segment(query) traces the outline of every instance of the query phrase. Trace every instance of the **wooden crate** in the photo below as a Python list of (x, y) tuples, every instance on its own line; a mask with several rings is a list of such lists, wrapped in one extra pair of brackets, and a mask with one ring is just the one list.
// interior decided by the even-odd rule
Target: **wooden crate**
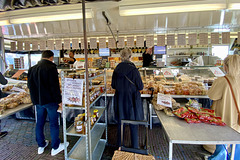
[(114, 153), (112, 160), (155, 160), (155, 158), (151, 155), (144, 155), (138, 154), (127, 152), (116, 150)]

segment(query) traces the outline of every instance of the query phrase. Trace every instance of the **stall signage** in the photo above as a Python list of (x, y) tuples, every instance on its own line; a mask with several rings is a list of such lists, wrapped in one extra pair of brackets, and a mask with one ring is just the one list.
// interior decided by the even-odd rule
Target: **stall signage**
[(216, 77), (221, 77), (226, 75), (222, 72), (223, 71), (218, 68), (220, 67), (209, 67), (209, 68)]
[(72, 39), (72, 49), (79, 49), (79, 39)]
[(116, 48), (116, 43), (114, 39), (115, 38), (108, 38), (108, 48)]
[(48, 40), (47, 42), (47, 46), (48, 50), (54, 50), (54, 40)]
[(150, 36), (146, 36), (146, 46), (148, 47), (150, 47), (154, 46), (154, 36), (152, 35), (148, 35)]
[(81, 49), (85, 49), (84, 46), (84, 39), (81, 39)]
[(99, 48), (106, 48), (106, 38), (99, 38)]
[(56, 50), (62, 50), (62, 40), (55, 40), (56, 48)]
[(171, 35), (167, 35), (167, 45), (171, 45), (169, 46), (174, 45), (175, 45), (175, 34), (169, 34)]
[(11, 42), (11, 51), (16, 51), (16, 42)]
[(144, 36), (137, 36), (136, 39), (136, 47), (144, 47)]
[(197, 34), (195, 33), (191, 33), (193, 34), (188, 34), (188, 41), (189, 45), (196, 45), (197, 43)]
[(208, 33), (200, 33), (199, 36), (199, 44), (202, 45), (207, 45), (208, 43)]
[(211, 44), (219, 44), (219, 33), (211, 33)]
[(40, 41), (40, 50), (46, 50), (46, 41), (44, 40), (42, 41)]
[(186, 45), (186, 34), (178, 34), (178, 45)]
[(34, 51), (38, 50), (38, 41), (33, 41), (32, 44), (32, 50)]
[(23, 50), (27, 51), (30, 51), (30, 41), (25, 41), (24, 43), (25, 49)]
[(167, 68), (163, 68), (162, 71), (162, 72), (165, 78), (166, 77), (170, 77), (168, 78), (172, 77), (173, 79), (174, 75), (175, 74), (173, 74), (171, 69)]
[(134, 47), (134, 37), (127, 37), (127, 47)]
[(157, 35), (157, 46), (165, 46), (165, 35)]
[(240, 44), (240, 32), (238, 32), (238, 36), (237, 43)]
[(167, 107), (172, 108), (172, 104), (171, 95), (166, 95), (159, 93), (158, 92), (157, 100), (157, 104)]
[(18, 41), (17, 43), (18, 51), (23, 51), (23, 42), (22, 41)]
[(118, 39), (117, 48), (124, 48), (125, 46), (125, 44), (124, 37), (119, 37)]
[(90, 48), (92, 49), (96, 49), (97, 47), (97, 39), (95, 38), (90, 38)]
[(64, 39), (64, 49), (70, 49), (70, 39)]
[(65, 78), (64, 85), (64, 97), (63, 102), (66, 104), (78, 105), (82, 106), (83, 90), (83, 84), (84, 80), (82, 79)]
[(230, 42), (230, 32), (223, 32), (222, 35), (222, 44), (229, 44)]

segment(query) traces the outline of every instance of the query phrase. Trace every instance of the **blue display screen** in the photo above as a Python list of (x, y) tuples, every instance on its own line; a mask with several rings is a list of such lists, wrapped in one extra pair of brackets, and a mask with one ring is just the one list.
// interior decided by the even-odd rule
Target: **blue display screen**
[(99, 56), (110, 56), (110, 49), (108, 48), (99, 48)]
[(152, 53), (157, 54), (166, 54), (166, 46), (154, 46), (154, 52)]

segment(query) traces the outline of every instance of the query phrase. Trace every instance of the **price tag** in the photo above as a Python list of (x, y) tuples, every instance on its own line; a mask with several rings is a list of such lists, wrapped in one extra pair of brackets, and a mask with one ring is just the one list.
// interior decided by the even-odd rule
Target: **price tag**
[(172, 108), (172, 104), (171, 95), (166, 95), (159, 93), (158, 92), (157, 100), (157, 104), (167, 107)]
[(221, 71), (223, 70), (221, 70), (217, 67), (209, 67), (209, 68), (216, 77), (221, 77), (226, 75)]
[(69, 104), (78, 105), (82, 106), (83, 90), (83, 79), (79, 79), (65, 78), (64, 87), (64, 98), (63, 100), (65, 104)]
[(202, 45), (207, 45), (208, 43), (208, 33), (200, 33), (199, 36), (199, 44)]
[(171, 78), (169, 77), (173, 78), (174, 76), (174, 75), (171, 69), (167, 68), (163, 68), (162, 71), (162, 72), (164, 76), (165, 77)]
[(127, 37), (127, 47), (131, 47), (129, 48), (134, 47), (134, 37)]

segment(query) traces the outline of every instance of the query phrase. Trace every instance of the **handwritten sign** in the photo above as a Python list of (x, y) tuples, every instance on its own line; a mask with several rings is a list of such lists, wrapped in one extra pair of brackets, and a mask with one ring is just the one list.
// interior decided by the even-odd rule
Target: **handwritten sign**
[(167, 45), (171, 45), (169, 46), (174, 45), (175, 45), (175, 34), (169, 34), (171, 35), (167, 35)]
[(46, 42), (47, 41), (44, 40), (40, 41), (40, 50), (46, 50)]
[(197, 43), (197, 34), (195, 33), (191, 33), (193, 34), (188, 34), (188, 41), (189, 45), (196, 45)]
[(62, 50), (62, 40), (55, 40), (56, 48), (56, 50)]
[(219, 44), (219, 33), (211, 33), (211, 44)]
[(223, 70), (221, 70), (217, 67), (209, 67), (209, 68), (216, 77), (221, 77), (226, 75), (221, 71)]
[(165, 35), (157, 35), (157, 46), (165, 46)]
[(47, 46), (48, 50), (54, 50), (54, 40), (47, 40)]
[(16, 51), (16, 42), (11, 42), (11, 51)]
[(115, 38), (108, 38), (108, 48), (116, 48), (116, 43), (114, 39)]
[(230, 42), (230, 32), (223, 32), (222, 35), (222, 44), (229, 44)]
[(64, 89), (64, 97), (63, 101), (65, 104), (69, 104), (82, 106), (83, 90), (83, 79), (79, 79), (65, 78)]
[(70, 39), (64, 39), (64, 49), (70, 49), (71, 48), (70, 45)]
[(159, 93), (158, 92), (157, 100), (157, 104), (167, 107), (172, 108), (172, 104), (171, 95), (166, 95)]
[(127, 37), (127, 47), (134, 47), (134, 37)]
[(22, 41), (18, 41), (17, 43), (18, 51), (22, 51), (23, 49), (23, 42)]
[(150, 36), (146, 36), (146, 47), (150, 47), (154, 46), (154, 36), (152, 35), (148, 35)]
[(120, 48), (124, 48), (125, 46), (125, 44), (124, 37), (119, 37), (118, 40), (117, 47)]
[(38, 41), (33, 41), (32, 44), (32, 50), (34, 51), (38, 50)]
[(162, 71), (162, 72), (164, 76), (165, 77), (169, 77), (173, 78), (174, 76), (174, 74), (173, 74), (171, 69), (167, 68), (163, 68)]
[(186, 34), (178, 34), (178, 45), (186, 45)]
[(106, 48), (106, 38), (99, 38), (99, 48)]
[(79, 39), (72, 39), (72, 49), (79, 49)]
[(95, 38), (90, 38), (90, 48), (92, 49), (96, 49), (97, 47), (97, 39)]
[(137, 36), (136, 39), (136, 47), (144, 47), (144, 36)]
[(202, 45), (207, 45), (208, 43), (208, 33), (200, 33), (199, 36), (199, 44)]
[(24, 50), (26, 51), (30, 51), (30, 41), (25, 41), (24, 44), (24, 48), (25, 46)]

